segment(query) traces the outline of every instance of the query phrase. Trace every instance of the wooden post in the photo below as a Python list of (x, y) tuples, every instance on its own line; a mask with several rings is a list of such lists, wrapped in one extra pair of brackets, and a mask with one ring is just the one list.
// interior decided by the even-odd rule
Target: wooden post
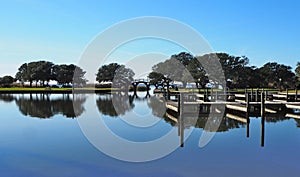
[(257, 87), (256, 92), (256, 97), (255, 101), (258, 102), (258, 98), (259, 90)]
[(267, 100), (268, 95), (268, 91), (266, 89), (265, 94), (265, 100)]
[(295, 92), (295, 102), (299, 101), (298, 100), (298, 91), (296, 87)]
[(213, 88), (211, 88), (211, 94), (210, 92), (211, 97), (211, 101), (213, 101)]
[(181, 93), (179, 93), (178, 98), (178, 114), (180, 114), (181, 106)]
[(148, 83), (146, 84), (147, 88), (147, 95), (150, 95), (149, 91), (150, 89), (150, 83)]
[(216, 91), (215, 97), (215, 101), (219, 100), (218, 99), (218, 92)]
[(264, 96), (264, 92), (262, 92), (261, 95), (261, 117), (264, 117), (265, 115), (265, 103)]
[(249, 138), (250, 136), (250, 126), (249, 128), (250, 121), (249, 114), (247, 111), (246, 116), (247, 120), (246, 131), (246, 137)]
[(262, 94), (261, 97), (261, 127), (260, 125), (261, 133), (260, 142), (260, 146), (263, 147), (265, 146), (265, 117), (266, 119), (265, 114), (265, 103), (264, 96), (264, 92), (260, 93)]
[(255, 100), (253, 98), (253, 88), (251, 88), (251, 101)]
[(184, 98), (185, 100), (184, 95), (184, 93), (180, 93), (180, 97), (181, 97), (180, 101), (180, 105), (181, 113), (183, 113), (184, 103)]
[[(178, 114), (180, 117), (180, 113), (181, 105), (180, 107), (181, 101), (181, 95), (179, 92), (178, 97)], [(178, 125), (178, 135), (179, 137), (181, 132), (179, 131), (181, 131), (180, 127), (181, 125), (181, 121), (180, 123), (181, 119), (179, 116)]]
[(179, 119), (180, 129), (180, 146), (183, 147), (184, 145), (184, 94), (182, 93), (180, 93), (180, 110), (179, 117), (180, 121)]
[(247, 114), (250, 110), (250, 94), (248, 93), (246, 93), (245, 97), (246, 95), (246, 102)]
[(261, 147), (264, 147), (265, 141), (265, 116), (264, 114), (261, 118), (261, 144), (260, 142)]
[(286, 100), (288, 103), (288, 89), (286, 89)]

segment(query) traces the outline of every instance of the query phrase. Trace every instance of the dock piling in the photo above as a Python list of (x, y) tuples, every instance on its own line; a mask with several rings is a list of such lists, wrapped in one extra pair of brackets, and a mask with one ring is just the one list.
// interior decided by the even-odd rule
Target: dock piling
[(265, 98), (264, 100), (265, 96), (264, 98), (265, 93), (263, 91), (261, 94), (261, 117), (264, 117), (265, 113)]

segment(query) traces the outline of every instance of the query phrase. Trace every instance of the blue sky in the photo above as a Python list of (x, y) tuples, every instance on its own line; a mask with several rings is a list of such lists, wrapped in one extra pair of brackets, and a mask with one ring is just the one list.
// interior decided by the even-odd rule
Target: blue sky
[[(187, 1), (166, 0), (162, 1), (151, 0), (105, 1), (96, 1), (46, 0), (1, 0), (0, 5), (0, 57), (1, 61), (0, 70), (0, 77), (7, 74), (14, 75), (21, 64), (25, 62), (45, 59), (57, 63), (77, 63), (86, 46), (100, 33), (112, 25), (127, 19), (143, 16), (159, 16), (171, 18), (183, 22), (198, 31), (209, 43), (216, 52), (226, 52), (233, 55), (244, 55), (249, 57), (252, 65), (260, 66), (269, 61), (274, 61), (295, 67), (296, 63), (300, 60), (300, 35), (299, 31), (300, 7), (300, 2), (294, 1), (248, 0), (243, 1), (233, 0), (221, 0), (203, 1), (199, 0)], [(174, 50), (167, 51), (166, 55), (179, 52), (180, 49), (175, 47)], [(121, 54), (118, 59), (122, 60)]]

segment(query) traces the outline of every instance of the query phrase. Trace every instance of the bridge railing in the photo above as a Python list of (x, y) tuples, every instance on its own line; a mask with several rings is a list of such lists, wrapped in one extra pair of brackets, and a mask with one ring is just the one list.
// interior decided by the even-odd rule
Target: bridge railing
[(150, 82), (150, 80), (148, 79), (134, 79), (134, 82)]

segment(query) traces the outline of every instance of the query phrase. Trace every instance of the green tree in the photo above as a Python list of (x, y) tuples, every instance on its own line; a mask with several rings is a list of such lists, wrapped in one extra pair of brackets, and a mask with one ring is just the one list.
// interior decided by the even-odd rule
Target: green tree
[(243, 56), (233, 56), (226, 53), (216, 53), (217, 57), (218, 57), (221, 64), (222, 68), (224, 72), (225, 78), (227, 80), (231, 80), (233, 88), (244, 88), (250, 85), (246, 82), (249, 80), (247, 75), (251, 68), (247, 67), (249, 60), (247, 57)]
[(127, 68), (123, 65), (121, 65), (116, 71), (113, 81), (113, 85), (119, 87), (125, 86), (126, 90), (130, 84), (131, 86), (131, 82), (132, 83), (134, 79), (133, 78), (135, 74), (132, 69), (128, 68)]
[(297, 62), (296, 69), (295, 68), (296, 79), (296, 83), (295, 83), (298, 88), (300, 84), (300, 62)]
[(87, 80), (84, 77), (86, 73), (83, 69), (73, 64), (68, 65), (64, 64), (60, 65), (54, 65), (52, 71), (51, 77), (59, 83), (59, 84), (66, 85), (74, 82), (76, 84), (85, 84)]
[(30, 85), (31, 87), (33, 82), (37, 83), (36, 84), (36, 88), (37, 87), (38, 77), (38, 68), (39, 62), (30, 62), (29, 64), (28, 62), (27, 72), (28, 70), (29, 78)]
[(152, 73), (149, 73), (148, 77), (150, 80), (150, 84), (156, 86), (154, 87), (158, 88), (158, 84), (162, 82), (165, 78), (163, 74), (155, 72), (150, 72)]
[(127, 68), (123, 65), (120, 65), (116, 63), (109, 63), (111, 64), (101, 66), (98, 71), (96, 79), (99, 83), (109, 81), (114, 82), (113, 84), (118, 87), (123, 86), (129, 85), (133, 81), (133, 77), (135, 74), (131, 69)]
[(23, 86), (24, 84), (24, 82), (29, 82), (31, 87), (32, 87), (32, 83), (35, 81), (37, 87), (37, 82), (41, 81), (43, 84), (45, 81), (49, 81), (49, 79), (47, 77), (51, 75), (51, 68), (53, 64), (50, 62), (43, 61), (39, 61), (37, 62), (31, 62), (27, 64), (27, 63), (22, 64), (19, 68), (17, 73), (16, 74), (16, 79), (22, 82)]
[[(21, 82), (24, 87), (24, 83), (28, 81), (30, 81), (30, 74), (29, 70), (28, 65), (29, 64), (25, 63), (23, 64), (18, 68), (18, 72), (16, 74), (15, 78)], [(32, 80), (30, 83), (30, 86), (32, 86)]]
[(197, 87), (198, 88), (204, 88), (205, 86), (209, 81), (209, 80), (203, 66), (202, 65), (198, 59), (199, 58), (192, 58), (189, 62), (186, 68), (192, 76)]
[(36, 80), (41, 82), (41, 85), (44, 86), (46, 81), (48, 86), (49, 81), (52, 79), (52, 68), (54, 64), (52, 62), (44, 61), (40, 61), (36, 63), (35, 62), (36, 67), (35, 70), (36, 76)]
[(11, 76), (3, 76), (5, 77), (0, 78), (0, 85), (3, 87), (10, 87), (13, 82), (14, 82), (14, 78)]
[(109, 63), (111, 64), (101, 66), (99, 69), (97, 74), (95, 75), (97, 76), (96, 79), (99, 83), (102, 82), (113, 81), (114, 77), (116, 74), (117, 69), (122, 66), (117, 63)]
[(284, 64), (279, 64), (275, 62), (271, 62), (267, 63), (259, 69), (259, 72), (261, 76), (262, 82), (262, 86), (264, 87), (283, 88), (289, 88), (294, 87), (295, 83), (295, 74), (290, 70), (293, 69), (289, 66), (283, 65)]
[(181, 53), (177, 55), (172, 55), (171, 58), (163, 62), (161, 62), (157, 64), (152, 67), (153, 72), (163, 75), (164, 79), (167, 80), (179, 81), (182, 82), (184, 88), (188, 82), (193, 82), (194, 80), (191, 74), (186, 68), (188, 64), (193, 57), (190, 54), (182, 52), (183, 53)]

